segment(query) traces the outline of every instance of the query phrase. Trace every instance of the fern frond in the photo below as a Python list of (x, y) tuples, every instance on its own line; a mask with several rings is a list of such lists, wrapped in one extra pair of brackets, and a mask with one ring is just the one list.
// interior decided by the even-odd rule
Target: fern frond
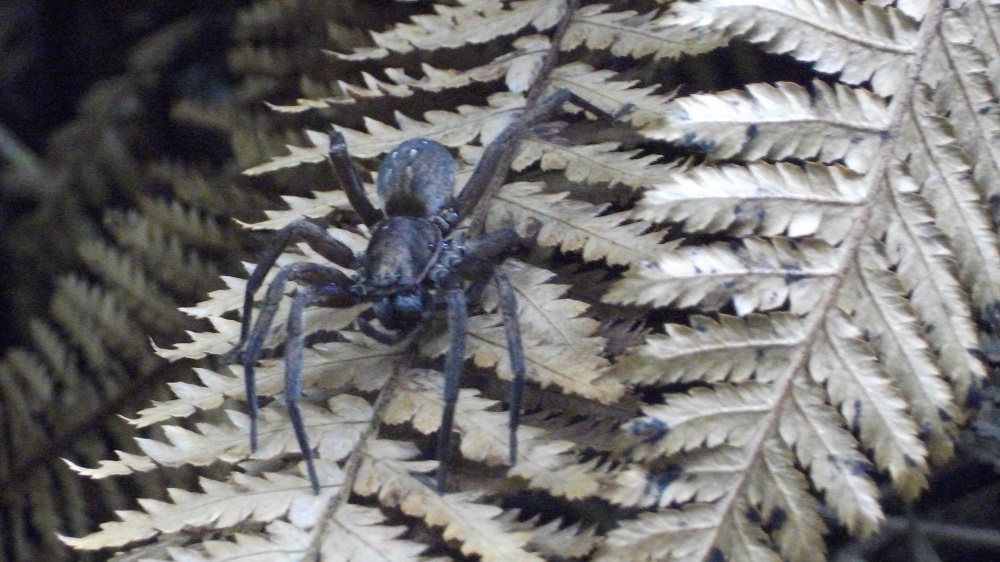
[[(607, 360), (595, 355), (591, 349), (576, 350), (571, 347), (556, 344), (544, 345), (526, 345), (525, 354), (528, 379), (545, 387), (554, 385), (566, 392), (604, 403), (610, 403), (620, 398), (625, 390), (622, 384), (608, 375), (609, 367)], [(495, 367), (499, 378), (509, 381), (513, 376), (510, 366), (504, 329), (499, 318), (491, 315), (472, 317), (469, 324), (467, 354), (473, 356), (477, 365), (481, 367)], [(522, 330), (525, 342), (538, 342), (540, 338), (535, 337), (531, 330)]]
[(843, 426), (843, 420), (834, 409), (828, 405), (822, 389), (803, 377), (796, 377), (789, 400), (781, 412), (779, 431), (783, 440), (796, 448), (797, 457), (808, 470), (814, 485), (824, 493), (824, 499), (850, 531), (861, 536), (872, 536), (884, 516), (878, 501), (879, 492), (870, 475), (872, 466), (860, 450), (858, 442)]
[(859, 209), (865, 201), (865, 187), (863, 177), (843, 167), (835, 166), (754, 163), (746, 166), (699, 166), (674, 175), (646, 191), (635, 212), (637, 218), (646, 220), (683, 222), (687, 232), (725, 232), (740, 237), (749, 235), (798, 237), (817, 236), (833, 245), (842, 241), (859, 215)]
[(876, 93), (885, 96), (892, 94), (903, 77), (906, 67), (899, 60), (912, 54), (916, 43), (916, 24), (894, 8), (881, 8), (852, 0), (711, 0), (697, 3), (678, 2), (660, 22), (665, 25), (695, 30), (708, 29), (722, 34), (728, 39), (738, 38), (760, 44), (766, 51), (791, 55), (798, 59), (812, 63), (816, 71), (824, 73), (838, 73), (842, 82), (855, 86), (869, 80)]
[(300, 100), (297, 105), (290, 106), (274, 105), (276, 111), (291, 112), (303, 111), (327, 105), (352, 104), (361, 100), (376, 99), (388, 96), (400, 98), (412, 96), (422, 92), (437, 92), (461, 88), (472, 84), (504, 79), (511, 92), (521, 92), (532, 82), (550, 45), (546, 37), (529, 36), (516, 39), (513, 44), (516, 50), (498, 57), (484, 65), (464, 70), (440, 69), (423, 62), (420, 67), (423, 76), (419, 78), (411, 77), (402, 68), (385, 68), (385, 73), (391, 82), (382, 81), (368, 73), (362, 73), (364, 87), (341, 81), (337, 83), (344, 93), (344, 97)]
[[(416, 137), (430, 138), (448, 146), (458, 146), (469, 142), (478, 136), (483, 128), (491, 128), (497, 131), (501, 130), (513, 116), (509, 113), (524, 106), (524, 97), (510, 93), (494, 94), (489, 99), (490, 105), (486, 107), (459, 106), (457, 113), (437, 110), (424, 113), (425, 121), (418, 121), (407, 117), (400, 113), (395, 115), (399, 128), (369, 118), (365, 119), (367, 133), (341, 127), (335, 127), (344, 134), (352, 155), (359, 158), (371, 158), (387, 152), (405, 140)], [(323, 162), (330, 148), (327, 134), (314, 131), (307, 131), (310, 140), (315, 146), (311, 148), (288, 146), (290, 155), (272, 158), (270, 162), (245, 170), (246, 175), (257, 175), (303, 164)]]
[(320, 547), (320, 553), (324, 559), (362, 562), (367, 561), (377, 561), (392, 562), (410, 560), (423, 560), (420, 554), (427, 549), (427, 545), (400, 538), (408, 529), (404, 526), (386, 526), (386, 516), (378, 509), (347, 504), (338, 513), (333, 525), (329, 529)]
[(238, 475), (229, 483), (202, 478), (200, 482), (203, 493), (193, 493), (178, 489), (170, 489), (171, 503), (148, 499), (139, 501), (146, 512), (125, 511), (117, 513), (122, 521), (103, 524), (101, 530), (82, 538), (61, 537), (63, 541), (77, 549), (90, 550), (117, 546), (153, 537), (161, 533), (174, 533), (190, 528), (205, 527), (224, 528), (245, 520), (266, 522), (286, 514), (295, 507), (297, 517), (307, 518), (322, 502), (315, 497), (304, 478), (287, 474), (272, 473), (261, 477)]
[[(542, 430), (523, 424), (519, 430), (518, 462), (510, 469), (510, 475), (524, 478), (534, 488), (543, 489), (554, 495), (575, 499), (590, 497), (596, 493), (599, 483), (593, 467), (578, 464), (575, 456), (570, 453), (574, 446), (571, 441), (548, 439)], [(462, 391), (455, 415), (455, 423), (461, 435), (460, 449), (464, 457), (470, 460), (495, 466), (505, 464), (509, 457), (508, 413), (488, 411), (498, 402), (475, 396), (473, 391)], [(421, 433), (431, 433), (439, 428), (443, 407), (443, 377), (439, 372), (415, 373), (401, 387), (383, 417), (386, 423), (410, 422)]]
[(507, 527), (499, 518), (503, 511), (498, 507), (477, 502), (481, 494), (468, 492), (440, 495), (413, 476), (412, 471), (426, 471), (428, 463), (407, 461), (418, 453), (411, 444), (377, 441), (371, 444), (369, 457), (362, 466), (354, 491), (364, 496), (376, 496), (386, 506), (397, 507), (408, 515), (422, 518), (429, 525), (443, 528), (444, 539), (460, 541), (462, 553), (469, 555), (478, 554), (484, 559), (498, 562), (513, 561), (541, 561), (540, 557), (524, 549), (530, 540), (530, 533), (509, 531)]
[(309, 541), (309, 532), (287, 522), (277, 520), (267, 525), (262, 533), (249, 534), (245, 533), (235, 533), (230, 540), (210, 540), (185, 548), (169, 548), (173, 560), (183, 560), (193, 562), (221, 562), (235, 560), (254, 562), (300, 562), (304, 560)]
[(823, 330), (814, 345), (809, 364), (809, 374), (818, 383), (824, 386), (853, 431), (859, 434), (862, 442), (873, 451), (877, 466), (890, 472), (898, 490), (906, 497), (915, 497), (927, 484), (926, 447), (917, 437), (919, 430), (915, 422), (905, 411), (905, 403), (879, 366), (871, 348), (863, 342), (860, 331), (841, 313), (833, 311), (828, 316)]
[(780, 520), (773, 538), (783, 559), (811, 562), (822, 562), (826, 556), (815, 547), (822, 541), (827, 529), (819, 514), (820, 503), (809, 493), (809, 483), (802, 473), (795, 467), (796, 459), (793, 453), (775, 438), (765, 443), (760, 478), (754, 480), (747, 489), (748, 500), (760, 514), (763, 520)]
[[(554, 276), (552, 272), (515, 260), (509, 260), (501, 267), (511, 281), (517, 296), (519, 321), (525, 325), (533, 327), (545, 343), (564, 345), (576, 349), (587, 349), (595, 352), (604, 343), (601, 338), (594, 337), (598, 327), (598, 322), (583, 315), (589, 307), (586, 303), (562, 297), (570, 286), (548, 283)], [(483, 306), (488, 310), (496, 310), (497, 306), (495, 291), (491, 290), (484, 296)]]
[[(567, 51), (582, 45), (594, 50), (607, 50), (615, 56), (626, 56), (636, 58), (653, 55), (654, 59), (667, 58), (675, 58), (683, 54), (692, 55), (699, 51), (692, 49), (692, 41), (676, 29), (665, 29), (653, 21), (657, 15), (656, 11), (640, 14), (634, 11), (608, 12), (610, 5), (597, 4), (583, 7), (573, 16), (573, 22), (563, 40), (561, 48)], [(697, 43), (696, 49), (706, 52), (723, 44), (721, 35), (718, 42), (714, 43), (703, 39)]]
[(628, 276), (616, 283), (604, 298), (608, 302), (632, 303), (665, 306), (675, 303), (682, 307), (698, 306), (707, 310), (718, 310), (731, 301), (738, 314), (743, 315), (756, 310), (765, 311), (777, 309), (788, 302), (793, 312), (804, 313), (812, 309), (823, 290), (837, 274), (838, 250), (819, 240), (796, 241), (782, 238), (767, 239), (747, 238), (739, 246), (718, 244), (701, 247), (694, 246), (670, 249), (656, 260), (643, 262), (638, 270), (629, 270)]
[(985, 200), (994, 200), (1000, 196), (1000, 188), (997, 183), (1000, 179), (1000, 149), (995, 146), (995, 140), (1000, 134), (1000, 106), (996, 99), (997, 82), (990, 82), (990, 58), (973, 45), (973, 32), (984, 24), (974, 21), (967, 21), (954, 12), (950, 12), (943, 19), (938, 38), (940, 48), (934, 51), (934, 58), (928, 61), (927, 82), (934, 87), (934, 100), (936, 105), (947, 112), (948, 118), (957, 134), (958, 145), (968, 154), (973, 165), (973, 177)]
[(911, 136), (909, 146), (921, 156), (910, 160), (909, 169), (934, 212), (939, 227), (951, 242), (959, 266), (962, 285), (968, 288), (977, 316), (993, 330), (1000, 328), (997, 310), (1000, 305), (1000, 287), (995, 281), (995, 272), (1000, 270), (1000, 252), (992, 235), (992, 225), (981, 202), (985, 192), (987, 201), (993, 187), (974, 182), (966, 153), (958, 145), (953, 124), (934, 110), (928, 89), (923, 87), (916, 95), (916, 111), (908, 131)]
[(615, 142), (590, 145), (577, 145), (566, 147), (553, 142), (546, 142), (536, 137), (522, 142), (521, 149), (512, 166), (516, 171), (525, 168), (538, 161), (543, 170), (561, 169), (570, 181), (592, 185), (606, 183), (612, 187), (621, 185), (634, 190), (666, 181), (670, 178), (673, 165), (658, 163), (659, 157), (652, 155), (642, 155), (640, 150), (623, 151), (620, 144)]
[[(703, 545), (712, 540), (720, 507), (711, 504), (693, 503), (680, 508), (641, 514), (637, 519), (625, 522), (609, 534), (608, 538), (598, 550), (593, 559), (598, 562), (612, 562), (626, 560), (647, 562), (660, 561), (680, 561), (696, 559), (703, 559)], [(767, 560), (770, 558), (757, 558), (757, 560)]]
[(554, 88), (566, 88), (611, 115), (625, 114), (619, 119), (625, 120), (636, 126), (646, 126), (663, 121), (665, 111), (669, 111), (672, 95), (654, 94), (656, 87), (636, 87), (638, 80), (615, 80), (620, 74), (607, 70), (596, 70), (587, 64), (573, 63), (554, 69), (550, 80)]
[(863, 248), (859, 256), (861, 263), (846, 280), (843, 303), (854, 307), (853, 316), (857, 323), (864, 326), (868, 333), (867, 339), (877, 352), (883, 367), (902, 392), (927, 444), (932, 460), (942, 462), (951, 457), (956, 429), (955, 422), (961, 420), (962, 414), (954, 403), (954, 397), (924, 338), (920, 335), (918, 322), (911, 308), (903, 296), (906, 292), (897, 277), (887, 270), (886, 259), (871, 247)]
[(867, 170), (877, 149), (881, 133), (889, 124), (888, 109), (883, 99), (863, 88), (850, 88), (839, 83), (831, 87), (816, 80), (812, 85), (812, 94), (798, 84), (780, 82), (773, 86), (765, 84), (751, 84), (741, 91), (732, 91), (709, 95), (699, 94), (677, 99), (668, 104), (663, 123), (644, 131), (650, 138), (678, 142), (685, 146), (705, 152), (717, 159), (739, 158), (744, 160), (800, 158), (818, 160), (825, 163), (842, 160), (851, 168), (862, 173)]
[(948, 375), (958, 401), (973, 399), (986, 375), (982, 362), (969, 351), (978, 348), (977, 334), (972, 320), (970, 307), (954, 273), (952, 256), (922, 197), (915, 193), (916, 187), (909, 175), (899, 170), (889, 176), (889, 183), (894, 188), (886, 192), (893, 197), (886, 203), (896, 214), (888, 217), (889, 223), (885, 225), (886, 251), (889, 263), (897, 268), (899, 278), (906, 290), (912, 294), (910, 301), (923, 326), (933, 326), (925, 335), (939, 356), (943, 372)]
[(526, 182), (507, 184), (496, 198), (497, 204), (491, 208), (488, 225), (493, 229), (512, 223), (520, 235), (525, 237), (534, 236), (540, 245), (560, 248), (564, 252), (581, 251), (584, 261), (604, 260), (613, 265), (622, 265), (648, 259), (656, 253), (660, 236), (655, 233), (647, 233), (651, 225), (642, 221), (627, 222), (627, 213), (603, 214), (609, 205), (596, 205), (568, 199), (566, 193), (548, 194), (541, 192), (543, 186), (536, 183)]
[(671, 396), (664, 405), (650, 406), (643, 409), (645, 416), (630, 422), (624, 429), (635, 442), (629, 445), (629, 456), (639, 460), (669, 455), (703, 446), (711, 449), (725, 443), (737, 447), (745, 445), (752, 436), (760, 430), (758, 424), (773, 410), (776, 400), (776, 391), (770, 384), (745, 383), (740, 385), (717, 385), (711, 389), (695, 388), (685, 395)]
[(343, 60), (363, 60), (387, 57), (389, 52), (402, 53), (459, 47), (465, 45), (486, 43), (500, 36), (513, 34), (530, 25), (541, 32), (557, 24), (563, 14), (565, 4), (558, 0), (526, 0), (515, 2), (509, 7), (485, 0), (466, 1), (460, 6), (452, 7), (441, 5), (435, 5), (436, 15), (414, 16), (411, 24), (402, 24), (387, 32), (371, 34), (371, 38), (378, 47), (373, 49), (362, 49), (351, 55), (340, 55)]
[[(78, 470), (96, 478), (173, 466), (203, 466), (218, 460), (243, 470), (193, 496), (174, 492), (175, 504), (152, 503), (77, 545), (117, 544), (181, 530), (191, 540), (177, 556), (214, 559), (280, 549), (290, 558), (418, 559), (443, 553), (486, 560), (589, 559), (622, 562), (637, 560), (823, 561), (827, 529), (842, 526), (855, 538), (871, 538), (894, 504), (879, 504), (887, 490), (910, 502), (927, 487), (933, 467), (953, 456), (957, 434), (987, 380), (978, 332), (1000, 326), (1000, 245), (994, 224), (1000, 169), (993, 139), (998, 131), (996, 44), (988, 37), (1000, 14), (981, 3), (871, 0), (682, 0), (649, 12), (649, 3), (622, 1), (607, 6), (551, 0), (445, 2), (373, 36), (374, 46), (314, 63), (323, 71), (300, 79), (311, 91), (280, 101), (299, 127), (334, 121), (357, 159), (374, 159), (414, 136), (437, 139), (459, 155), (458, 191), (499, 131), (551, 91), (566, 88), (617, 119), (592, 121), (569, 102), (559, 122), (535, 126), (474, 215), (466, 238), (509, 227), (522, 237), (515, 257), (501, 266), (514, 285), (528, 374), (516, 464), (508, 467), (510, 406), (502, 403), (513, 375), (495, 289), (487, 285), (469, 308), (464, 380), (454, 419), (459, 451), (448, 467), (457, 492), (440, 495), (430, 486), (427, 434), (440, 430), (443, 403), (440, 359), (452, 337), (435, 318), (411, 349), (374, 343), (350, 328), (359, 310), (308, 307), (301, 401), (324, 491), (313, 497), (291, 461), (299, 448), (281, 399), (286, 368), (282, 354), (289, 299), (282, 301), (256, 373), (261, 409), (261, 449), (250, 455), (241, 370), (197, 371), (199, 383), (174, 382), (175, 396), (140, 412), (133, 425), (145, 427), (188, 416), (183, 427), (163, 426), (161, 437), (140, 442), (145, 455), (125, 455)], [(273, 175), (275, 189), (293, 189), (282, 209), (246, 228), (270, 231), (304, 218), (334, 222), (328, 232), (360, 254), (368, 233), (321, 165)], [(175, 361), (225, 352), (236, 342), (245, 281), (227, 278), (227, 286), (185, 312), (210, 321), (217, 332), (190, 333), (191, 341), (157, 352)], [(740, 59), (734, 75), (695, 83), (687, 58), (713, 62), (730, 40), (737, 57), (764, 51), (805, 62), (789, 77), (810, 73), (811, 85), (743, 81), (755, 61)], [(254, 175), (326, 159), (326, 133), (302, 131), (235, 140), (243, 145), (312, 142), (248, 171)], [(200, 227), (197, 220), (160, 209), (136, 244), (151, 246)], [(0, 392), (46, 397), (56, 386), (0, 378)], [(250, 45), (247, 61), (273, 77), (288, 51), (258, 52)], [(286, 248), (277, 263), (326, 262), (309, 247)], [(51, 345), (41, 370), (78, 359), (62, 347)], [(129, 270), (138, 264), (122, 262), (122, 286), (158, 285)], [(82, 354), (89, 361), (113, 361), (96, 347)], [(272, 5), (259, 16), (283, 21), (282, 8)], [(235, 498), (254, 486), (264, 500)], [(137, 303), (118, 297), (114, 307), (131, 310)], [(271, 492), (287, 496), (258, 509)], [(228, 512), (205, 506), (211, 496)], [(296, 187), (290, 176), (314, 178)], [(221, 531), (232, 540), (205, 540)]]
[[(246, 228), (253, 230), (278, 230), (297, 219), (304, 218), (318, 219), (327, 216), (333, 209), (348, 209), (350, 206), (345, 193), (340, 190), (333, 191), (318, 191), (313, 193), (313, 197), (283, 196), (282, 200), (288, 205), (288, 210), (265, 210), (268, 220), (255, 222), (250, 224), (240, 223)], [(374, 185), (368, 184), (365, 189), (371, 198), (375, 192)]]
[(673, 324), (665, 325), (666, 336), (649, 336), (645, 344), (634, 354), (620, 358), (614, 369), (622, 379), (634, 384), (668, 384), (700, 381), (715, 383), (727, 381), (737, 383), (752, 380), (768, 382), (779, 366), (787, 362), (796, 347), (803, 344), (801, 333), (804, 326), (796, 315), (776, 313), (768, 316), (753, 314), (740, 318), (722, 315), (717, 321), (707, 317), (692, 317), (690, 327)]
[(530, 546), (541, 553), (551, 558), (582, 558), (588, 555), (594, 548), (597, 541), (596, 530), (592, 528), (581, 530), (581, 523), (565, 526), (561, 519), (555, 519), (544, 525), (538, 525), (540, 516), (536, 516), (526, 522), (517, 522), (520, 510), (509, 510), (504, 513), (504, 518), (507, 523), (515, 527), (523, 527), (533, 533)]
[(106, 285), (118, 288), (128, 300), (127, 306), (131, 309), (139, 311), (139, 320), (145, 325), (154, 325), (165, 331), (183, 326), (183, 317), (177, 313), (176, 303), (149, 275), (134, 257), (116, 250), (98, 239), (84, 242), (79, 249), (81, 256), (91, 269), (100, 275)]

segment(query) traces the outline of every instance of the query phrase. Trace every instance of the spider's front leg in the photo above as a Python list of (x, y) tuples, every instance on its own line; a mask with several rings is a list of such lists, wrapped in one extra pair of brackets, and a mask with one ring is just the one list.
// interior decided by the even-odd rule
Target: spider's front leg
[(350, 281), (347, 277), (335, 269), (342, 276), (334, 282), (321, 286), (316, 286), (301, 290), (294, 296), (286, 327), (287, 341), (285, 349), (285, 403), (301, 452), (306, 463), (308, 476), (314, 493), (320, 494), (320, 485), (308, 436), (298, 403), (302, 397), (302, 373), (304, 357), (304, 317), (306, 307), (316, 304), (339, 307), (350, 306), (357, 303), (358, 299), (349, 292)]
[[(351, 283), (350, 277), (335, 268), (307, 262), (296, 262), (282, 267), (271, 281), (260, 306), (260, 311), (252, 329), (243, 330), (248, 336), (230, 354), (238, 351), (245, 344), (241, 359), (244, 369), (245, 389), (250, 420), (250, 437), (251, 451), (256, 452), (258, 445), (258, 419), (259, 405), (256, 392), (255, 373), (255, 364), (261, 352), (288, 282), (293, 281), (303, 284), (308, 288), (298, 294), (310, 295), (310, 304), (317, 303), (335, 307), (347, 307), (356, 304), (358, 300), (349, 290)], [(294, 345), (294, 338), (290, 328), (293, 322), (302, 322), (301, 318), (296, 319), (294, 306), (288, 317), (288, 332), (286, 336), (289, 346)], [(252, 319), (247, 313), (243, 319), (244, 326), (248, 325)], [(301, 372), (301, 359), (297, 370)], [(300, 316), (304, 310), (298, 310)]]
[(251, 318), (255, 294), (262, 285), (267, 275), (283, 251), (290, 245), (302, 240), (323, 257), (343, 267), (355, 270), (358, 265), (356, 257), (349, 247), (332, 237), (321, 227), (307, 220), (299, 219), (287, 225), (279, 231), (265, 249), (247, 282), (244, 298), (240, 339), (236, 346), (224, 356), (223, 363), (230, 363), (244, 347), (250, 334)]

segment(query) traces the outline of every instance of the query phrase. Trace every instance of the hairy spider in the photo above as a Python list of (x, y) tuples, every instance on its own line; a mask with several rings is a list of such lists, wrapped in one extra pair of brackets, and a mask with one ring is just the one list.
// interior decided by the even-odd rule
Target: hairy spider
[[(496, 267), (519, 240), (513, 229), (502, 229), (465, 242), (455, 229), (494, 185), (504, 180), (518, 141), (536, 124), (571, 99), (589, 110), (604, 113), (565, 90), (559, 90), (516, 118), (485, 150), (479, 163), (461, 193), (452, 198), (456, 164), (448, 150), (437, 142), (421, 138), (405, 141), (387, 155), (378, 169), (377, 189), (385, 208), (379, 211), (369, 200), (351, 162), (343, 134), (331, 131), (329, 154), (334, 171), (354, 209), (372, 233), (366, 252), (359, 256), (314, 223), (299, 219), (280, 230), (265, 250), (246, 286), (240, 340), (227, 359), (242, 353), (249, 413), (251, 450), (256, 452), (258, 407), (254, 368), (288, 281), (298, 282), (287, 322), (285, 401), (314, 492), (320, 487), (307, 434), (298, 405), (302, 395), (303, 329), (305, 308), (312, 305), (347, 307), (369, 301), (372, 306), (356, 320), (361, 331), (386, 344), (397, 343), (421, 330), (435, 310), (446, 309), (450, 343), (445, 360), (444, 410), (438, 436), (436, 485), (439, 492), (445, 489), (446, 463), (465, 354), (469, 293), (478, 293), (491, 278), (497, 287), (513, 377), (510, 404), (509, 462), (514, 465), (517, 455), (517, 434), (525, 372), (525, 361), (517, 315), (517, 301), (509, 278)], [(255, 324), (250, 329), (254, 296), (286, 245), (302, 240), (332, 263), (358, 271), (353, 279), (334, 267), (301, 261), (282, 266), (268, 286)], [(393, 333), (381, 332), (368, 322), (373, 317)]]

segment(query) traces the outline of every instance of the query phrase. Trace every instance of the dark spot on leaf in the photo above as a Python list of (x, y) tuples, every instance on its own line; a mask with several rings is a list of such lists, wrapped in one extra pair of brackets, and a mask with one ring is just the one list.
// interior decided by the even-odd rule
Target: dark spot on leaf
[(988, 115), (991, 111), (991, 106), (984, 106), (979, 109), (978, 112), (981, 115)]
[(645, 443), (649, 444), (654, 443), (664, 438), (668, 434), (669, 429), (667, 424), (661, 420), (653, 418), (645, 418), (637, 421), (633, 423), (630, 430), (633, 435), (639, 438)]
[(700, 322), (695, 322), (693, 326), (694, 329), (699, 332), (703, 332), (703, 333), (708, 331), (707, 327), (702, 323)]
[(717, 546), (711, 549), (707, 558), (707, 562), (727, 562), (722, 552)]
[(775, 507), (771, 512), (766, 527), (770, 532), (778, 532), (788, 520), (788, 515), (786, 511), (779, 507)]
[(756, 508), (752, 507), (747, 510), (747, 518), (750, 522), (758, 525), (762, 523), (762, 519), (759, 511)]
[(698, 140), (697, 134), (693, 132), (689, 132), (684, 135), (681, 140), (685, 146), (703, 152), (711, 152), (716, 146), (715, 142), (707, 139), (702, 140)]
[(997, 332), (1000, 327), (1000, 303), (994, 302), (984, 307), (981, 312), (982, 319), (989, 332)]
[(790, 271), (786, 273), (785, 278), (786, 283), (791, 284), (805, 279), (805, 275), (800, 271)]
[(981, 387), (977, 384), (972, 384), (967, 392), (964, 402), (964, 407), (967, 408), (974, 409), (979, 408), (984, 398)]
[(860, 400), (855, 400), (853, 407), (854, 412), (852, 417), (851, 424), (851, 428), (852, 432), (856, 434), (860, 433), (860, 425), (861, 421), (860, 419), (862, 412), (862, 404)]
[(967, 348), (967, 352), (978, 360), (984, 362), (988, 362), (988, 358), (982, 350), (977, 348)]
[(924, 328), (924, 330), (925, 334), (930, 334), (936, 329), (934, 324), (927, 324)]
[(879, 135), (880, 137), (880, 141), (885, 142), (891, 139), (891, 132), (888, 130), (882, 130)]
[(925, 440), (929, 439), (931, 434), (932, 428), (929, 422), (925, 421), (921, 423), (919, 432), (918, 437)]
[(726, 281), (722, 284), (723, 288), (728, 289), (732, 289), (737, 286), (736, 285), (736, 281), (734, 280), (730, 280)]
[(873, 476), (875, 472), (873, 465), (866, 461), (853, 461), (849, 463), (850, 467), (849, 473), (854, 476)]
[(904, 455), (904, 462), (908, 467), (913, 468), (917, 466), (917, 463), (915, 459), (914, 459), (909, 455)]
[(659, 500), (669, 486), (684, 474), (682, 467), (677, 465), (672, 465), (666, 469), (664, 473), (649, 473), (647, 477), (647, 482), (645, 492), (645, 496), (655, 495)]
[(748, 127), (746, 132), (747, 140), (748, 141), (755, 139), (758, 134), (758, 128), (756, 124), (753, 124)]
[(861, 143), (865, 140), (865, 138), (861, 136), (854, 136), (850, 139), (850, 143), (853, 145), (857, 145)]
[(939, 419), (945, 422), (949, 422), (953, 421), (953, 417), (948, 412), (943, 409), (938, 409), (938, 415)]

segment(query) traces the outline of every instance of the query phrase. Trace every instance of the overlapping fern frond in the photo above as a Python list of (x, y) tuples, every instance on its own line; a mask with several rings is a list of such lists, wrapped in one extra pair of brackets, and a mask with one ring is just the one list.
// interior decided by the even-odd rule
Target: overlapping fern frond
[[(884, 517), (878, 482), (910, 501), (926, 489), (931, 468), (951, 457), (958, 428), (987, 377), (977, 338), (1000, 324), (1000, 258), (993, 208), (999, 168), (993, 141), (1000, 126), (992, 61), (1000, 48), (979, 24), (1000, 22), (998, 8), (986, 1), (860, 2), (853, 0), (701, 0), (653, 8), (642, 2), (579, 6), (564, 0), (529, 0), (507, 3), (464, 0), (372, 36), (373, 47), (331, 59), (340, 69), (391, 61), (381, 77), (344, 78), (334, 93), (281, 106), (284, 111), (337, 115), (346, 106), (368, 107), (363, 130), (337, 121), (353, 154), (368, 166), (404, 139), (425, 135), (455, 149), (467, 161), (458, 188), (487, 142), (525, 107), (556, 88), (567, 88), (620, 120), (598, 125), (572, 112), (523, 141), (507, 184), (484, 206), (486, 227), (513, 226), (527, 247), (505, 265), (516, 287), (532, 390), (516, 466), (509, 467), (503, 400), (510, 372), (494, 296), (488, 293), (470, 323), (466, 377), (456, 416), (462, 459), (455, 468), (457, 491), (438, 496), (429, 484), (428, 434), (437, 430), (443, 405), (438, 361), (448, 339), (432, 332), (421, 341), (418, 355), (370, 341), (351, 329), (352, 311), (311, 311), (303, 384), (312, 392), (305, 418), (319, 455), (323, 493), (313, 496), (297, 465), (294, 438), (280, 399), (264, 408), (260, 451), (249, 459), (242, 377), (234, 370), (200, 371), (201, 384), (176, 384), (177, 398), (141, 412), (136, 425), (162, 424), (169, 442), (141, 442), (145, 458), (127, 455), (86, 472), (97, 477), (164, 466), (240, 463), (228, 481), (203, 480), (202, 492), (173, 492), (173, 503), (150, 503), (72, 544), (88, 550), (187, 532), (173, 559), (219, 560), (264, 551), (275, 559), (412, 559), (477, 556), (485, 560), (824, 560), (821, 542), (833, 523), (862, 538), (873, 535)], [(660, 66), (681, 55), (707, 52), (738, 39), (809, 64), (817, 76), (809, 83), (750, 84), (729, 91), (670, 95)], [(360, 250), (366, 236), (340, 192), (318, 184), (314, 200), (294, 199), (255, 228), (274, 229), (298, 217), (331, 218), (330, 231)], [(242, 284), (235, 281), (190, 312), (211, 318), (217, 330), (161, 354), (175, 358), (222, 353), (237, 340), (238, 323), (222, 316), (238, 308)], [(608, 326), (638, 310), (672, 318), (635, 349), (611, 358)], [(314, 145), (251, 168), (253, 175), (323, 162), (326, 136), (310, 132)], [(280, 396), (284, 366), (268, 359), (257, 382), (262, 396)], [(529, 496), (560, 507), (559, 530)], [(286, 251), (285, 260), (321, 259), (304, 247)], [(418, 54), (456, 63), (455, 70), (421, 64)], [(200, 421), (169, 430), (168, 419), (194, 416)], [(278, 327), (268, 344), (277, 347), (285, 337)], [(448, 90), (454, 104), (432, 94)]]

